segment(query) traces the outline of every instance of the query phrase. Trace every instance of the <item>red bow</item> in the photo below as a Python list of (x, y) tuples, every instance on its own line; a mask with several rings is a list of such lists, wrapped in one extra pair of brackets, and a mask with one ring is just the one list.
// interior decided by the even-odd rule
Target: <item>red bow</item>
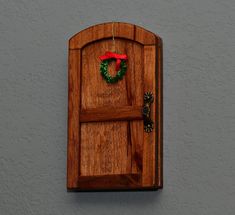
[(105, 55), (99, 57), (101, 61), (109, 59), (116, 59), (116, 71), (119, 71), (120, 67), (121, 60), (127, 60), (127, 55), (125, 54), (119, 54), (111, 52), (106, 52)]

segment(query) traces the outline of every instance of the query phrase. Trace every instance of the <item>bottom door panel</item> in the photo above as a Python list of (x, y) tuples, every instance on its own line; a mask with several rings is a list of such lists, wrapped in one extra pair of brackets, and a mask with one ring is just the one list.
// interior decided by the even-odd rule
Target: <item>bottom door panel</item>
[(135, 120), (133, 121), (118, 121), (96, 122), (81, 123), (80, 142), (80, 168), (78, 180), (78, 189), (82, 190), (99, 189), (124, 189), (141, 188), (142, 179), (143, 145), (143, 120)]
[(81, 123), (81, 138), (80, 173), (81, 176), (93, 176), (115, 174), (131, 173), (131, 147), (129, 139), (129, 135), (128, 122), (123, 121), (123, 122), (117, 121), (119, 122), (99, 122), (85, 123)]
[(97, 176), (119, 174), (124, 174), (141, 173), (142, 169), (142, 164), (143, 126), (143, 120), (136, 120), (134, 121), (117, 121), (101, 122), (81, 123), (80, 144), (80, 176)]

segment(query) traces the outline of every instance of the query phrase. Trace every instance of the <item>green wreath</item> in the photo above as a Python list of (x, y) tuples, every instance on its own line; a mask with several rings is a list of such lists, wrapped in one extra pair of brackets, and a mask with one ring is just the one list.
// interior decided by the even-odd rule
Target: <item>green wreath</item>
[(110, 84), (116, 83), (120, 80), (122, 80), (124, 75), (125, 75), (127, 70), (127, 66), (125, 60), (121, 60), (120, 67), (120, 69), (115, 76), (111, 76), (108, 71), (108, 66), (110, 62), (116, 60), (114, 59), (106, 59), (108, 60), (103, 60), (100, 65), (100, 72), (102, 76), (105, 80), (108, 83), (112, 83)]

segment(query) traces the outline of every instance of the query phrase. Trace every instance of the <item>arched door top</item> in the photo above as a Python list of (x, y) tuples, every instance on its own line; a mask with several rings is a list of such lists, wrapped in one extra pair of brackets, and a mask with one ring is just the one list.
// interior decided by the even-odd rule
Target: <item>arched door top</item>
[(112, 27), (114, 31), (114, 36), (117, 38), (122, 38), (132, 40), (137, 42), (143, 45), (152, 45), (161, 44), (161, 38), (157, 35), (141, 27), (132, 24), (120, 22), (108, 22), (110, 23), (105, 23), (92, 26), (74, 35), (74, 36), (70, 38), (69, 43), (69, 49), (80, 49), (84, 47), (86, 45), (94, 41), (102, 39), (107, 39), (112, 38)]

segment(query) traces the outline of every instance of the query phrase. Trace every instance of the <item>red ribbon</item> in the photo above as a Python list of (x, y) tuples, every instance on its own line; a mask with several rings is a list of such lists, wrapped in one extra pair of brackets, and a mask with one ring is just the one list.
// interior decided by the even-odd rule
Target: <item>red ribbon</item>
[(103, 55), (99, 57), (101, 61), (109, 59), (116, 59), (116, 71), (119, 71), (121, 62), (121, 60), (127, 60), (127, 55), (125, 54), (119, 54), (111, 52), (106, 52), (105, 55)]

